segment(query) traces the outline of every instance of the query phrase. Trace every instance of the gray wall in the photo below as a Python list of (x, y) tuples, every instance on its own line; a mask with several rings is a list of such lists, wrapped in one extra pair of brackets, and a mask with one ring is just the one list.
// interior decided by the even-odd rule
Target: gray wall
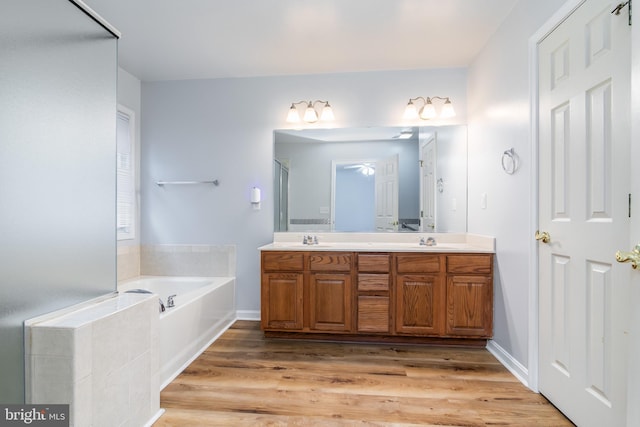
[(5, 0), (0, 17), (0, 272), (0, 403), (24, 403), (24, 372), (23, 321), (116, 290), (115, 249), (115, 128), (117, 49), (116, 39), (67, 0)]
[[(445, 123), (466, 123), (466, 69), (435, 69), (419, 71), (402, 71), (233, 79), (148, 82), (142, 84), (142, 138), (141, 170), (142, 244), (175, 243), (237, 244), (238, 309), (242, 311), (258, 311), (260, 304), (258, 247), (271, 241), (273, 229), (273, 130), (290, 127), (285, 121), (290, 103), (303, 99), (329, 99), (336, 117), (333, 127), (389, 126), (425, 124), (403, 122), (404, 108), (410, 97), (439, 95), (450, 96), (459, 116)], [(219, 179), (220, 186), (157, 187), (155, 180), (205, 180)], [(261, 211), (253, 210), (249, 200), (252, 186), (261, 187), (263, 199)]]
[[(563, 3), (555, 0), (521, 0), (516, 6), (469, 69), (469, 222), (469, 231), (496, 236), (497, 246), (497, 266), (495, 284), (494, 341), (525, 368), (521, 375), (528, 376), (529, 306), (530, 269), (534, 267), (529, 264), (532, 234), (530, 227), (532, 204), (531, 185), (532, 167), (531, 160), (528, 40)], [(513, 147), (520, 158), (520, 169), (513, 175), (505, 174), (501, 166), (502, 152)], [(480, 202), (482, 193), (487, 193), (487, 208), (482, 210)]]
[(437, 232), (459, 232), (467, 229), (467, 130), (466, 126), (455, 126), (453, 127), (440, 127), (436, 129), (437, 137), (437, 154), (436, 179), (443, 179), (442, 192), (436, 191), (436, 216)]

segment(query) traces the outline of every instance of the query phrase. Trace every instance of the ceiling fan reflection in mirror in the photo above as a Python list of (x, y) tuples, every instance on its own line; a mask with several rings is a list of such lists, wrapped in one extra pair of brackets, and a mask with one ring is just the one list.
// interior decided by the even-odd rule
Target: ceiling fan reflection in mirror
[(371, 163), (359, 163), (361, 164), (356, 164), (345, 166), (344, 165), (344, 169), (356, 169), (361, 173), (366, 176), (371, 176), (375, 174), (375, 164)]

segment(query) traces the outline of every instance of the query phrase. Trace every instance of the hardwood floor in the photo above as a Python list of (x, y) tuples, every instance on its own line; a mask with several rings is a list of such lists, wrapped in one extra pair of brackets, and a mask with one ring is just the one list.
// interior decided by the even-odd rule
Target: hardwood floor
[(517, 426), (569, 426), (573, 425), (543, 397), (530, 391), (514, 377), (485, 349), (450, 348), (423, 346), (381, 345), (313, 342), (265, 339), (259, 328), (259, 322), (238, 321), (213, 344), (161, 393), (161, 407), (167, 410), (153, 426), (342, 426), (346, 425), (377, 426), (476, 426), (496, 425)]

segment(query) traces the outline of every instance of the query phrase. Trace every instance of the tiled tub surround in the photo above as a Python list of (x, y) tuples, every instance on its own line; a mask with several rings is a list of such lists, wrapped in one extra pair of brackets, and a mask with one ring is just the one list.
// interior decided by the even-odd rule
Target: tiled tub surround
[(229, 276), (235, 276), (236, 254), (236, 249), (234, 245), (213, 245), (160, 244), (156, 245), (123, 245), (117, 247), (117, 278), (119, 282), (136, 278), (141, 275), (150, 276), (192, 276), (209, 277), (218, 276), (222, 277)]
[[(162, 389), (168, 384), (192, 361), (236, 320), (235, 298), (235, 277), (190, 277), (142, 276), (142, 277), (119, 284), (119, 292), (134, 289), (144, 289), (152, 292), (156, 295), (156, 306), (158, 296), (167, 308), (159, 316), (160, 385)], [(167, 303), (169, 295), (174, 295), (173, 299), (175, 306), (170, 308)]]
[(160, 415), (159, 398), (159, 321), (157, 296), (145, 294), (115, 294), (99, 301), (86, 303), (56, 314), (28, 321), (25, 329), (26, 383), (26, 402), (31, 403), (70, 403), (70, 426), (137, 426), (149, 425)]
[(234, 245), (222, 245), (218, 246), (208, 245), (189, 245), (159, 244), (157, 245), (142, 245), (140, 253), (140, 274), (144, 276), (188, 276), (211, 277), (221, 277), (236, 276), (236, 249)]
[(117, 278), (118, 282), (140, 276), (140, 245), (123, 245), (117, 247)]

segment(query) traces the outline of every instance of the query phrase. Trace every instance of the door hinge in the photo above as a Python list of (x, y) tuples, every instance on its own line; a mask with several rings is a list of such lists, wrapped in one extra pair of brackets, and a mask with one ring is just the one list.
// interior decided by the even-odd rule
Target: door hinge
[(629, 193), (628, 196), (628, 217), (631, 218), (631, 193)]
[(611, 12), (611, 13), (616, 15), (620, 15), (622, 9), (626, 6), (628, 6), (628, 25), (631, 26), (632, 24), (632, 0), (629, 0), (623, 3), (619, 3)]
[(423, 167), (424, 166), (424, 162), (423, 160), (419, 160), (419, 167)]

